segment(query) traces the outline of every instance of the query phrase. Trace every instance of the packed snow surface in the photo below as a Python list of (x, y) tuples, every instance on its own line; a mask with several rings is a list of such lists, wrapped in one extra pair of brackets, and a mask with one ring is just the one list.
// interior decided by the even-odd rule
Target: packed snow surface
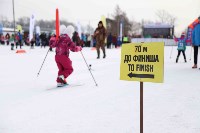
[[(103, 60), (101, 52), (101, 59), (97, 60), (95, 51), (90, 48), (83, 48), (83, 53), (89, 65), (91, 64), (92, 72), (99, 86), (96, 87), (85, 63), (80, 52), (76, 53), (71, 52), (70, 57), (73, 62), (74, 71), (66, 81), (73, 86), (66, 88), (56, 88), (57, 67), (54, 60), (55, 52), (49, 52), (43, 67), (38, 78), (37, 74), (49, 48), (40, 48), (30, 49), (30, 47), (22, 47), (27, 52), (23, 54), (17, 54), (7, 46), (0, 46), (0, 133), (139, 133), (140, 129), (140, 95), (139, 82), (120, 81), (120, 58), (121, 49), (107, 49), (107, 58)], [(144, 83), (144, 133), (200, 133), (200, 70), (191, 68), (193, 64), (193, 50), (191, 54), (191, 47), (187, 47), (186, 53), (188, 62), (184, 64), (183, 55), (180, 56), (179, 63), (175, 63), (177, 52), (176, 47), (165, 46), (164, 83), (160, 84), (152, 83)], [(172, 49), (172, 59), (169, 58)], [(192, 55), (191, 61), (190, 54)]]

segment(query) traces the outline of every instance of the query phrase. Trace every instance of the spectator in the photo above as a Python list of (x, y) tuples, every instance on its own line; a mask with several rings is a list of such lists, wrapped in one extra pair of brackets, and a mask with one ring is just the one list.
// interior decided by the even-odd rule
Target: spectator
[(76, 32), (73, 33), (72, 40), (76, 45), (77, 46), (82, 46), (80, 38), (78, 32), (74, 31)]
[(33, 35), (33, 38), (31, 40), (31, 49), (35, 48), (34, 47), (35, 39), (35, 35)]
[(100, 57), (100, 47), (102, 49), (103, 53), (103, 58), (105, 58), (106, 57), (105, 46), (106, 30), (103, 25), (102, 21), (101, 20), (98, 24), (98, 26), (95, 31), (94, 33), (94, 37), (96, 38), (97, 45), (96, 43), (97, 55), (97, 59), (101, 58)]
[(110, 33), (107, 37), (107, 47), (108, 49), (111, 48), (112, 40), (112, 34)]
[(14, 34), (12, 34), (9, 40), (9, 41), (11, 44), (11, 50), (14, 50)]
[(88, 34), (87, 39), (87, 46), (90, 47), (91, 46), (91, 42), (92, 38), (90, 34)]
[(20, 50), (22, 47), (22, 42), (23, 38), (20, 30), (19, 29), (18, 36), (18, 43), (20, 46)]
[(41, 44), (41, 48), (44, 47), (45, 48), (47, 40), (46, 33), (42, 33), (40, 36), (42, 46)]
[(115, 33), (114, 36), (112, 38), (112, 43), (115, 47), (116, 49), (117, 47), (117, 35)]
[(0, 39), (1, 44), (3, 44), (4, 46), (5, 42), (5, 38), (3, 34), (1, 34)]
[(37, 32), (35, 38), (36, 44), (36, 46), (40, 46), (40, 36)]
[[(192, 33), (192, 44), (194, 48), (194, 64), (192, 68), (194, 69), (197, 68), (198, 54), (198, 48), (200, 45), (200, 24), (197, 24)], [(199, 19), (200, 21), (200, 16)]]
[(10, 34), (8, 32), (5, 37), (7, 45), (9, 45)]

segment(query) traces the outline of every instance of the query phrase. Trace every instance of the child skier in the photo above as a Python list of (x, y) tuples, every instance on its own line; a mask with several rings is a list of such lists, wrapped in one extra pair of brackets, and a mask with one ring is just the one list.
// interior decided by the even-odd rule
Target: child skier
[(50, 41), (49, 43), (52, 48), (56, 47), (56, 51), (55, 60), (57, 64), (59, 70), (58, 73), (57, 82), (57, 86), (60, 87), (67, 85), (67, 83), (66, 79), (73, 71), (72, 62), (69, 57), (69, 50), (71, 50), (73, 52), (77, 52), (82, 50), (82, 47), (78, 46), (77, 46), (72, 42), (71, 38), (74, 31), (74, 30), (73, 26), (70, 26), (66, 27), (65, 25), (61, 25), (60, 28), (60, 35), (58, 40), (57, 41), (55, 37), (51, 37)]
[(185, 62), (187, 62), (185, 53), (186, 47), (188, 41), (186, 37), (185, 38), (185, 33), (182, 33), (180, 38), (176, 38), (176, 36), (174, 39), (177, 43), (178, 41), (178, 46), (177, 51), (178, 49), (178, 54), (176, 59), (176, 63), (178, 63), (178, 60), (181, 53), (182, 51), (184, 58)]

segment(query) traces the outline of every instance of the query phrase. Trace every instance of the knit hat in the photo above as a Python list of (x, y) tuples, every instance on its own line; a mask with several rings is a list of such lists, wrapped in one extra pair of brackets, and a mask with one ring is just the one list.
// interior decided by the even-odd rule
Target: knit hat
[(102, 21), (99, 21), (98, 25), (99, 24), (103, 24)]
[(185, 34), (186, 33), (182, 32), (181, 36), (185, 36)]
[(60, 28), (60, 35), (65, 34), (67, 34), (71, 39), (73, 34), (74, 30), (74, 27), (71, 25), (70, 25), (66, 27), (65, 25), (61, 25)]

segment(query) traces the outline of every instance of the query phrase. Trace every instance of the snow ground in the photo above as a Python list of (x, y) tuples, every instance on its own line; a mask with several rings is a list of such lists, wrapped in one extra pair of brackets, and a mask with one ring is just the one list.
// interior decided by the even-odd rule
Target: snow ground
[[(54, 61), (54, 52), (49, 54), (44, 65), (39, 77), (37, 78), (38, 71), (46, 54), (47, 49), (23, 47), (28, 52), (25, 54), (16, 54), (15, 51), (10, 51), (10, 47), (0, 45), (0, 133), (139, 133), (139, 124), (140, 118), (139, 111), (139, 83), (135, 82), (119, 81), (120, 65), (120, 49), (107, 50), (107, 59), (96, 60), (96, 51), (93, 51), (88, 48), (83, 48), (83, 53), (87, 59), (88, 63), (92, 65), (92, 72), (100, 86), (96, 87), (88, 71), (84, 61), (80, 53), (71, 53), (70, 57), (73, 61), (74, 73), (69, 77), (68, 82), (72, 84), (82, 84), (84, 85), (70, 88), (53, 89), (56, 85), (57, 67)], [(144, 83), (144, 133), (200, 133), (200, 74), (200, 70), (195, 70), (191, 69), (193, 62), (193, 57), (190, 62), (190, 47), (187, 48), (186, 54), (188, 59), (188, 63), (183, 62), (182, 54), (177, 65), (175, 62), (177, 52), (174, 46), (171, 59), (169, 58), (172, 47), (165, 47), (165, 69), (164, 84)]]

